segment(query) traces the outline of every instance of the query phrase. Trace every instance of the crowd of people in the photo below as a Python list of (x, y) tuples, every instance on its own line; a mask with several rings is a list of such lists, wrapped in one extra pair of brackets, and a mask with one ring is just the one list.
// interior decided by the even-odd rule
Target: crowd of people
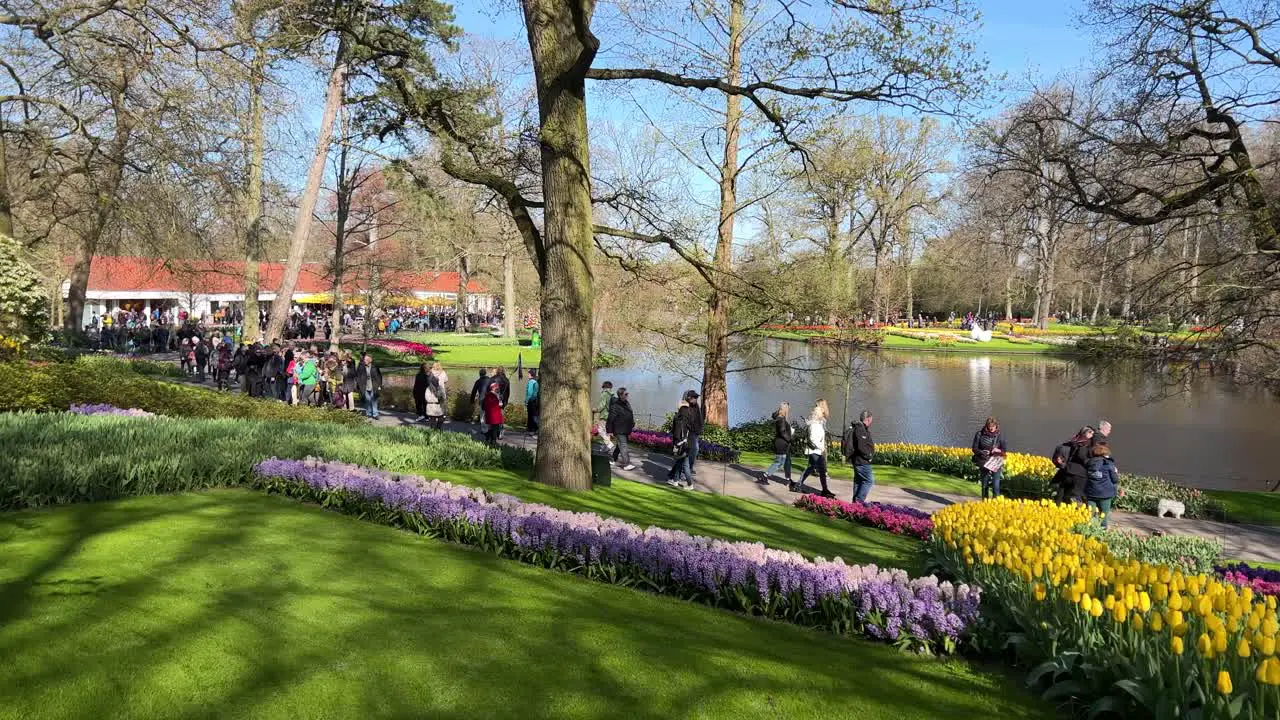
[[(228, 387), (233, 380), (251, 397), (273, 399), (295, 405), (326, 406), (354, 411), (361, 410), (370, 418), (379, 418), (378, 399), (384, 385), (381, 371), (368, 353), (359, 358), (349, 351), (321, 352), (316, 346), (287, 342), (268, 346), (259, 343), (245, 344), (231, 351), (231, 343), (223, 343), (217, 349), (217, 360), (212, 369), (219, 388)], [(198, 379), (203, 380), (203, 361), (211, 356), (200, 351), (207, 345), (198, 339), (184, 362), (195, 362)]]
[[(1107, 528), (1112, 504), (1119, 490), (1119, 476), (1111, 451), (1112, 424), (1106, 420), (1099, 420), (1096, 430), (1093, 426), (1083, 426), (1068, 440), (1055, 448), (1051, 458), (1057, 470), (1051, 483), (1057, 503), (1085, 503), (1099, 513), (1102, 527)], [(1008, 451), (1007, 444), (996, 418), (988, 417), (982, 427), (975, 433), (972, 444), (973, 462), (978, 466), (982, 497), (1000, 497), (1004, 459)]]
[[(829, 406), (825, 399), (818, 399), (806, 418), (805, 452), (808, 463), (798, 482), (792, 477), (791, 456), (794, 433), (790, 418), (790, 404), (783, 401), (771, 416), (774, 424), (774, 461), (758, 478), (759, 483), (767, 485), (780, 469), (783, 473), (782, 480), (786, 482), (791, 492), (809, 492), (805, 482), (811, 475), (818, 478), (822, 489), (817, 493), (823, 497), (835, 498), (828, 485), (828, 424), (830, 417)], [(843, 431), (841, 439), (841, 453), (854, 470), (854, 490), (852, 500), (856, 502), (866, 502), (875, 483), (872, 465), (875, 448), (871, 433), (874, 416), (870, 410), (864, 410)]]

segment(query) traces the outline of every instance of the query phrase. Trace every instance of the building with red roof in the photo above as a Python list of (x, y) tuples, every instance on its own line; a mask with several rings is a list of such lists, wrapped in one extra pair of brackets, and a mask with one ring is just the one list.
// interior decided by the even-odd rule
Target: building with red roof
[[(84, 323), (88, 323), (91, 316), (123, 309), (150, 312), (152, 308), (185, 310), (195, 317), (203, 317), (224, 308), (243, 308), (245, 262), (228, 261), (182, 260), (139, 257), (95, 256), (92, 262), (86, 297)], [(379, 302), (388, 305), (454, 305), (458, 296), (459, 276), (457, 272), (410, 272), (386, 270), (378, 274)], [(332, 305), (333, 282), (328, 267), (320, 262), (303, 264), (293, 294), (293, 303), (301, 305)], [(285, 266), (280, 263), (259, 263), (259, 301), (274, 301)], [(354, 269), (343, 283), (344, 303), (360, 305), (367, 301), (371, 284), (366, 274)], [(494, 312), (496, 300), (483, 285), (471, 279), (467, 286), (468, 313)], [(69, 285), (64, 282), (63, 295), (67, 294)]]

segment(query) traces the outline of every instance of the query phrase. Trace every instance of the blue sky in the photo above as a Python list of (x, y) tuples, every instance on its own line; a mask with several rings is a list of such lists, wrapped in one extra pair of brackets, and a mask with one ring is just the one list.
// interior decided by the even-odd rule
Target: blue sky
[[(1012, 79), (1020, 79), (1029, 72), (1042, 77), (1049, 77), (1078, 65), (1089, 55), (1088, 35), (1077, 26), (1073, 15), (1082, 7), (1082, 0), (974, 0), (983, 17), (983, 28), (976, 40), (980, 51), (990, 59), (993, 70), (1007, 74)], [(470, 34), (508, 38), (522, 35), (523, 31), (515, 0), (456, 0), (455, 7), (459, 25)], [(608, 37), (601, 37), (602, 42), (608, 44)]]

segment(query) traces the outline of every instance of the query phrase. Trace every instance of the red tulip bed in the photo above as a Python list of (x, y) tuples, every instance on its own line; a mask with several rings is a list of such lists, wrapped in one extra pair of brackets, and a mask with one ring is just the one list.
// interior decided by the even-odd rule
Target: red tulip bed
[(933, 531), (933, 522), (929, 514), (913, 508), (879, 503), (853, 503), (812, 494), (804, 494), (793, 504), (797, 507), (830, 517), (847, 519), (852, 522), (877, 528), (898, 535), (905, 535), (928, 541)]
[(412, 356), (427, 359), (433, 358), (433, 352), (430, 347), (422, 343), (397, 339), (373, 339), (368, 341), (368, 345), (375, 346), (390, 352), (406, 356)]

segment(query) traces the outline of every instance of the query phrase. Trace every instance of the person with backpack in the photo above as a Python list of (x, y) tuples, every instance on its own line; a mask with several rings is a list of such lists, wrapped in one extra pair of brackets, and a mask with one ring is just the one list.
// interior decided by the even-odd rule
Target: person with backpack
[(629, 400), (629, 394), (625, 388), (620, 388), (610, 406), (605, 430), (616, 440), (616, 447), (613, 454), (613, 462), (623, 470), (634, 470), (635, 466), (631, 461), (629, 452), (628, 439), (635, 425), (634, 416)]
[(825, 399), (818, 399), (808, 418), (808, 437), (806, 449), (808, 464), (798, 483), (789, 485), (790, 492), (802, 492), (805, 488), (805, 481), (811, 473), (818, 475), (822, 488), (819, 494), (826, 498), (835, 498), (834, 494), (829, 490), (827, 461), (826, 428), (825, 424), (829, 417), (829, 408)]
[(673, 419), (672, 432), (674, 462), (668, 473), (666, 483), (673, 487), (688, 490), (693, 488), (688, 462), (691, 442), (693, 438), (691, 431), (693, 425), (696, 404), (699, 397), (697, 391), (687, 390), (682, 397), (682, 401)]
[(784, 401), (780, 403), (777, 409), (771, 416), (774, 424), (774, 437), (773, 441), (774, 457), (772, 464), (763, 472), (758, 480), (759, 484), (768, 485), (772, 474), (780, 469), (784, 470), (786, 482), (789, 486), (793, 484), (791, 463), (790, 448), (793, 436), (793, 429), (789, 420), (789, 403)]
[(1087, 506), (1095, 510), (1099, 513), (1102, 528), (1107, 529), (1112, 504), (1117, 492), (1119, 478), (1115, 464), (1110, 455), (1109, 445), (1105, 443), (1089, 445), (1089, 458), (1086, 464), (1087, 476), (1084, 493)]
[(982, 427), (976, 432), (972, 443), (973, 461), (978, 468), (981, 487), (981, 495), (982, 499), (992, 498), (1000, 497), (1002, 476), (1003, 459), (1007, 451), (1007, 446), (998, 422), (994, 417), (988, 417)]
[(1089, 426), (1083, 426), (1070, 440), (1056, 447), (1051, 458), (1058, 470), (1053, 481), (1057, 487), (1055, 500), (1060, 503), (1075, 502), (1080, 503), (1084, 502), (1084, 493), (1087, 476), (1086, 465), (1089, 459), (1088, 450), (1095, 430)]
[(852, 502), (865, 503), (874, 484), (872, 465), (874, 446), (870, 431), (874, 415), (868, 410), (863, 410), (857, 419), (844, 434), (843, 443), (845, 456), (854, 469), (855, 484)]
[[(473, 416), (477, 421), (482, 421), (482, 413), (481, 404), (484, 398), (487, 394), (490, 381), (487, 368), (480, 368), (479, 375), (473, 386), (470, 396), (473, 409)], [(482, 423), (482, 432), (485, 430)]]
[(596, 432), (607, 450), (612, 453), (615, 447), (614, 442), (610, 439), (606, 426), (610, 405), (614, 398), (612, 381), (603, 381), (598, 403), (593, 410), (593, 415), (596, 427)]

